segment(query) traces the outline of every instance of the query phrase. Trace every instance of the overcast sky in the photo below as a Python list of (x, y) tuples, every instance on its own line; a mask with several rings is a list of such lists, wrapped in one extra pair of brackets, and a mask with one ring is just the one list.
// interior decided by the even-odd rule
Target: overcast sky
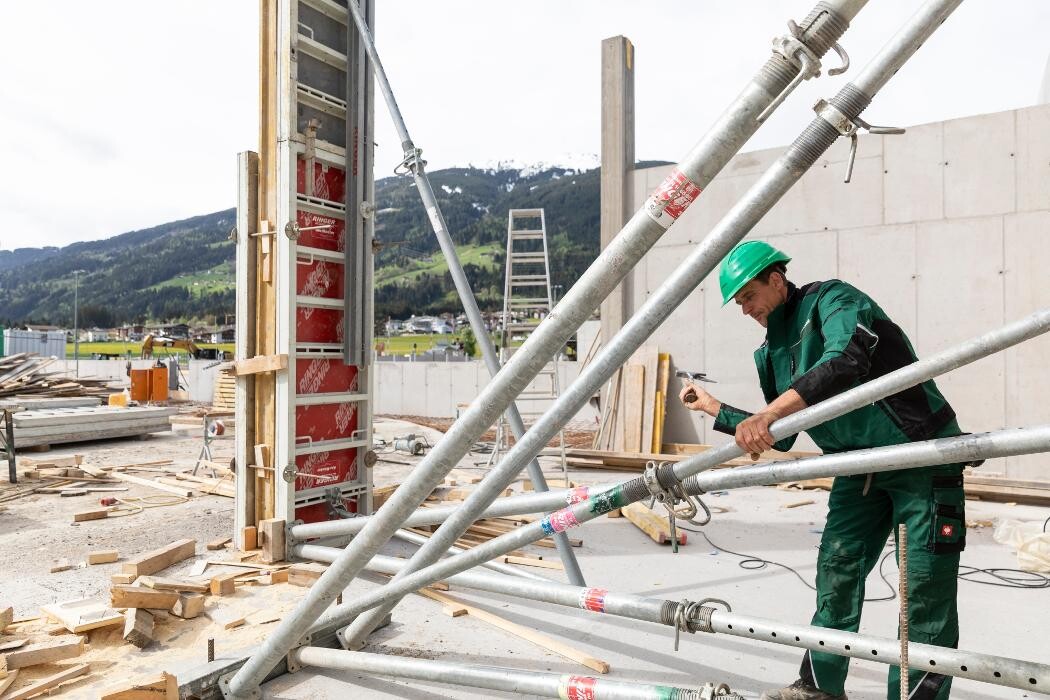
[[(0, 0), (0, 215), (0, 249), (89, 241), (234, 205), (236, 152), (257, 149), (258, 0), (127, 0), (24, 2)], [(599, 152), (600, 40), (623, 33), (636, 45), (637, 158), (679, 160), (768, 56), (770, 38), (781, 33), (789, 16), (801, 21), (814, 0), (711, 2), (646, 0), (378, 0), (377, 44), (415, 142), (423, 148), (431, 169), (504, 160), (557, 162)], [(1050, 3), (1045, 0), (968, 0), (875, 100), (864, 116), (875, 124), (908, 125), (1035, 104), (1050, 51)], [(874, 0), (858, 17), (842, 41), (859, 69), (917, 4), (912, 0)], [(838, 78), (810, 81), (752, 138), (747, 150), (788, 143), (810, 119), (814, 100), (832, 94), (854, 71)], [(383, 103), (377, 103), (377, 178), (388, 176), (402, 155)]]

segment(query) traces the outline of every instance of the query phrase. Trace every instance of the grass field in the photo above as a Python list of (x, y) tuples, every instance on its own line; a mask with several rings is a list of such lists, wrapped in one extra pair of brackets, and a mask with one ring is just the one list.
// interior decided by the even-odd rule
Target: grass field
[(234, 265), (233, 261), (227, 261), (208, 270), (200, 271), (186, 275), (181, 275), (157, 284), (148, 289), (154, 290), (169, 287), (181, 287), (189, 289), (193, 295), (231, 290), (235, 288), (234, 271)]
[[(131, 359), (140, 358), (142, 342), (132, 342), (109, 341), (105, 342), (80, 342), (79, 347), (79, 355), (81, 359), (90, 359), (93, 353), (126, 356), (130, 353)], [(164, 357), (170, 354), (186, 354), (186, 350), (174, 348), (155, 347), (153, 351), (154, 357)], [(234, 352), (234, 343), (213, 344), (196, 343), (201, 348), (219, 348), (225, 351)], [(66, 359), (74, 359), (74, 343), (66, 343)]]

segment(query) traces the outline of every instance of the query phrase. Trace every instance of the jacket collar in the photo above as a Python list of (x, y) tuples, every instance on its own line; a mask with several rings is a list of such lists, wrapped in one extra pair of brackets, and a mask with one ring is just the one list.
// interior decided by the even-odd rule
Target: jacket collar
[(788, 294), (785, 302), (773, 309), (767, 318), (767, 331), (775, 325), (779, 325), (792, 316), (797, 308), (800, 300), (803, 295), (801, 290), (794, 284), (788, 280)]

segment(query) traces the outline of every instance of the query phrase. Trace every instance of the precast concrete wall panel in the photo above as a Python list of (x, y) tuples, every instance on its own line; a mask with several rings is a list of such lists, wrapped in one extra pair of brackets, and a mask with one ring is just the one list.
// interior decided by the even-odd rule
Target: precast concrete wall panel
[(944, 122), (945, 194), (945, 217), (956, 218), (1000, 214), (1014, 211), (1016, 207), (1016, 163), (1015, 112), (1009, 111)]
[(1050, 110), (1045, 106), (1018, 110), (1016, 114), (1017, 146), (1016, 156), (1017, 166), (1017, 211), (1050, 210)]
[[(1050, 248), (1047, 244), (1047, 235), (1050, 230), (1050, 211), (1042, 211), (1004, 216), (1005, 271), (1004, 278), (1005, 315), (1007, 319), (1016, 319), (1050, 306), (1050, 283), (1046, 283), (1050, 262)], [(1050, 337), (1042, 336), (1006, 351), (1006, 423), (1011, 426), (1025, 426), (1050, 423), (1050, 368)], [(1007, 458), (1007, 470), (1012, 478), (1050, 480), (1050, 459), (1044, 454)], [(1043, 279), (1043, 284), (1032, 283)]]
[[(913, 341), (920, 356), (929, 356), (1004, 324), (1002, 216), (921, 223), (917, 225), (918, 295), (917, 305), (921, 328)], [(973, 432), (1005, 428), (1005, 357), (999, 353), (945, 375), (936, 381), (957, 412), (962, 429)]]
[(885, 223), (889, 224), (940, 219), (944, 217), (944, 129), (943, 122), (908, 128), (905, 134), (884, 137), (884, 207)]
[(838, 235), (838, 278), (848, 282), (872, 296), (888, 315), (914, 340), (917, 332), (917, 281), (915, 224), (906, 224), (895, 226), (882, 226), (840, 231)]
[[(869, 293), (908, 334), (923, 357), (1050, 305), (1050, 138), (1050, 104), (911, 127), (905, 135), (861, 136), (852, 184), (842, 184), (848, 145), (842, 138), (752, 231), (748, 238), (767, 240), (793, 256), (789, 276), (798, 283), (838, 277)], [(764, 331), (731, 307), (722, 309), (716, 272), (658, 330), (651, 342), (672, 355), (672, 368), (708, 371), (720, 382), (708, 388), (721, 400), (751, 411), (764, 405), (750, 353), (763, 341)], [(958, 412), (963, 430), (977, 431), (1050, 422), (1050, 372), (1045, 369), (1050, 339), (1042, 338), (942, 377), (938, 382)], [(654, 247), (632, 275), (635, 308), (627, 310), (629, 316), (784, 151), (783, 147), (736, 155), (689, 210)], [(666, 435), (667, 441), (720, 443), (729, 438), (712, 432), (710, 419), (688, 412), (676, 402), (677, 384), (668, 404)], [(1050, 466), (1039, 456), (989, 462), (983, 470), (1004, 472), (1011, 478), (1050, 478)], [(633, 172), (632, 200), (636, 209), (669, 172), (670, 165)], [(695, 339), (689, 324), (698, 315), (701, 335)], [(800, 438), (797, 449), (811, 449), (809, 438)]]
[(451, 398), (453, 382), (450, 365), (459, 363), (425, 363), (427, 390), (424, 415), (431, 416), (442, 415)]

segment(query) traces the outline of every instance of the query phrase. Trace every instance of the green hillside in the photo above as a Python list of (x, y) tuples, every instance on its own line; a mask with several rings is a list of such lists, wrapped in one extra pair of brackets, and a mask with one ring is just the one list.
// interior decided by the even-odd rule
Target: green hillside
[[(5, 326), (30, 322), (68, 326), (72, 324), (74, 270), (80, 270), (80, 325), (109, 327), (125, 323), (194, 321), (211, 324), (234, 312), (234, 243), (228, 238), (236, 216), (231, 209), (98, 240), (65, 246), (0, 251), (0, 323)], [(503, 269), (508, 208), (545, 208), (553, 283), (567, 290), (594, 258), (599, 250), (599, 170), (578, 171), (557, 167), (534, 171), (481, 169), (470, 167), (435, 171), (429, 174), (474, 292), (482, 308), (495, 309), (502, 305)], [(459, 300), (411, 178), (388, 177), (377, 181), (376, 318), (460, 311)]]

